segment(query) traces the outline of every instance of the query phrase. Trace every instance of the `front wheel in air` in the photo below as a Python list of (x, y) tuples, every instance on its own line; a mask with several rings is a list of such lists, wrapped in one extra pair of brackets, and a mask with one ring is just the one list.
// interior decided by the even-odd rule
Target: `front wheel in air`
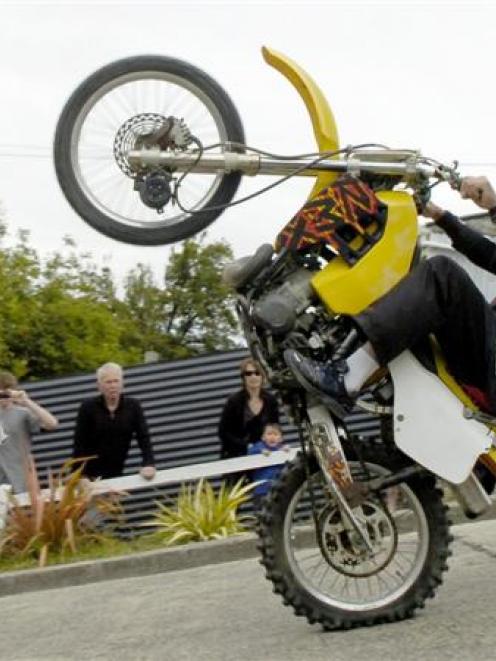
[(188, 173), (179, 187), (177, 196), (181, 207), (173, 203), (174, 177), (179, 178), (181, 173), (147, 165), (139, 166), (128, 159), (128, 152), (145, 148), (197, 155), (199, 143), (204, 147), (229, 141), (244, 144), (243, 126), (234, 104), (220, 85), (203, 71), (181, 60), (159, 56), (140, 56), (119, 60), (100, 69), (83, 81), (68, 100), (58, 121), (54, 142), (54, 160), (57, 178), (65, 196), (74, 209), (85, 221), (102, 234), (127, 243), (141, 245), (161, 245), (183, 240), (206, 228), (218, 217), (233, 198), (240, 182), (240, 172), (207, 174)]

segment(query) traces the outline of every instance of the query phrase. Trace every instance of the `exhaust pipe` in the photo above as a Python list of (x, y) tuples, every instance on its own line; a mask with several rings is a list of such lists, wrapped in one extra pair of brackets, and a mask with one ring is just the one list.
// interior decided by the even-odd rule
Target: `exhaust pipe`
[(492, 500), (485, 490), (480, 482), (473, 472), (469, 476), (463, 483), (459, 484), (448, 483), (455, 497), (463, 510), (466, 517), (472, 519), (476, 518), (488, 510), (492, 504)]

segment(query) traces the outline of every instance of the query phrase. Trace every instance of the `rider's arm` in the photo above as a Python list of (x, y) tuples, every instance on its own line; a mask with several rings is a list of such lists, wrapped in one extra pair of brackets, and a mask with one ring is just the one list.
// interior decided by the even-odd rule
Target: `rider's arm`
[[(496, 275), (496, 244), (479, 233), (461, 222), (457, 217), (429, 201), (424, 207), (422, 214), (433, 220), (450, 236), (454, 248), (465, 256), (476, 265)], [(496, 215), (496, 192), (486, 177), (466, 177), (461, 181), (460, 193), (463, 198), (472, 200), (481, 208), (486, 209), (493, 220)]]
[(448, 211), (445, 211), (432, 202), (427, 202), (423, 211), (423, 215), (431, 219), (445, 231), (450, 238), (453, 244), (453, 248), (467, 257), (472, 262), (481, 268), (496, 274), (496, 244), (463, 223), (458, 218)]
[(471, 261), (478, 266), (496, 275), (496, 244), (478, 232), (464, 224), (455, 216), (446, 210), (436, 221), (437, 225), (441, 227), (447, 234), (451, 238), (453, 247), (458, 251), (463, 254)]

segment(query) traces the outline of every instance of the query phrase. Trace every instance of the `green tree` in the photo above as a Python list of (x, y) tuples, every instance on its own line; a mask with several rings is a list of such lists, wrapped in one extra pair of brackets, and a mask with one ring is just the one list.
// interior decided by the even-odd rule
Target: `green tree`
[(112, 273), (109, 268), (97, 268), (89, 254), (78, 254), (72, 241), (66, 237), (63, 250), (43, 260), (29, 244), (27, 233), (21, 232), (14, 246), (6, 246), (6, 229), (0, 217), (0, 308), (2, 316), (0, 327), (0, 367), (11, 370), (22, 379), (35, 379), (91, 370), (101, 363), (111, 360), (127, 365), (141, 362), (145, 350), (156, 350), (164, 359), (185, 357), (201, 352), (227, 349), (235, 344), (236, 322), (229, 290), (221, 281), (221, 272), (226, 262), (232, 258), (231, 248), (224, 242), (205, 244), (205, 236), (189, 240), (173, 250), (161, 286), (157, 285), (149, 266), (140, 264), (127, 275), (124, 296), (118, 297)]
[[(0, 364), (5, 368), (10, 369), (19, 376), (24, 376), (27, 372), (27, 362), (28, 346), (32, 330), (32, 320), (36, 318), (36, 283), (40, 275), (40, 265), (35, 251), (27, 245), (27, 234), (21, 234), (18, 243), (12, 248), (3, 248), (0, 252), (0, 304), (1, 316), (0, 339)], [(5, 228), (2, 229), (2, 240), (5, 235)]]
[(57, 252), (44, 264), (35, 250), (29, 246), (27, 234), (21, 233), (14, 247), (3, 247), (0, 251), (0, 308), (2, 315), (0, 334), (0, 364), (22, 378), (40, 378), (92, 369), (100, 363), (111, 360), (127, 364), (139, 361), (141, 356), (138, 348), (126, 346), (122, 338), (129, 333), (128, 321), (121, 312), (122, 304), (116, 298), (111, 274), (106, 268), (99, 271), (87, 256), (79, 256), (72, 250), (65, 257)]
[(232, 250), (226, 242), (205, 243), (205, 234), (196, 239), (188, 239), (172, 251), (164, 276), (163, 287), (158, 286), (149, 267), (141, 263), (131, 271), (126, 280), (124, 303), (136, 325), (132, 332), (137, 333), (131, 340), (132, 345), (139, 344), (142, 350), (155, 350), (164, 358), (179, 358), (203, 352), (228, 349), (236, 345), (235, 336), (237, 325), (230, 289), (222, 282), (221, 275), (225, 264), (232, 259)]

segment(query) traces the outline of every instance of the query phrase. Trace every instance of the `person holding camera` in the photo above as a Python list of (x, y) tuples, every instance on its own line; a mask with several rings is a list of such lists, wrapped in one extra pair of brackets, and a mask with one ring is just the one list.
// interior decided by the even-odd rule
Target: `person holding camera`
[(33, 401), (24, 390), (19, 390), (16, 378), (12, 373), (0, 371), (0, 484), (10, 484), (14, 493), (21, 493), (27, 490), (27, 477), (29, 469), (29, 459), (31, 452), (31, 443), (32, 435), (39, 432), (40, 428), (50, 431), (56, 429), (59, 421), (47, 410)]

